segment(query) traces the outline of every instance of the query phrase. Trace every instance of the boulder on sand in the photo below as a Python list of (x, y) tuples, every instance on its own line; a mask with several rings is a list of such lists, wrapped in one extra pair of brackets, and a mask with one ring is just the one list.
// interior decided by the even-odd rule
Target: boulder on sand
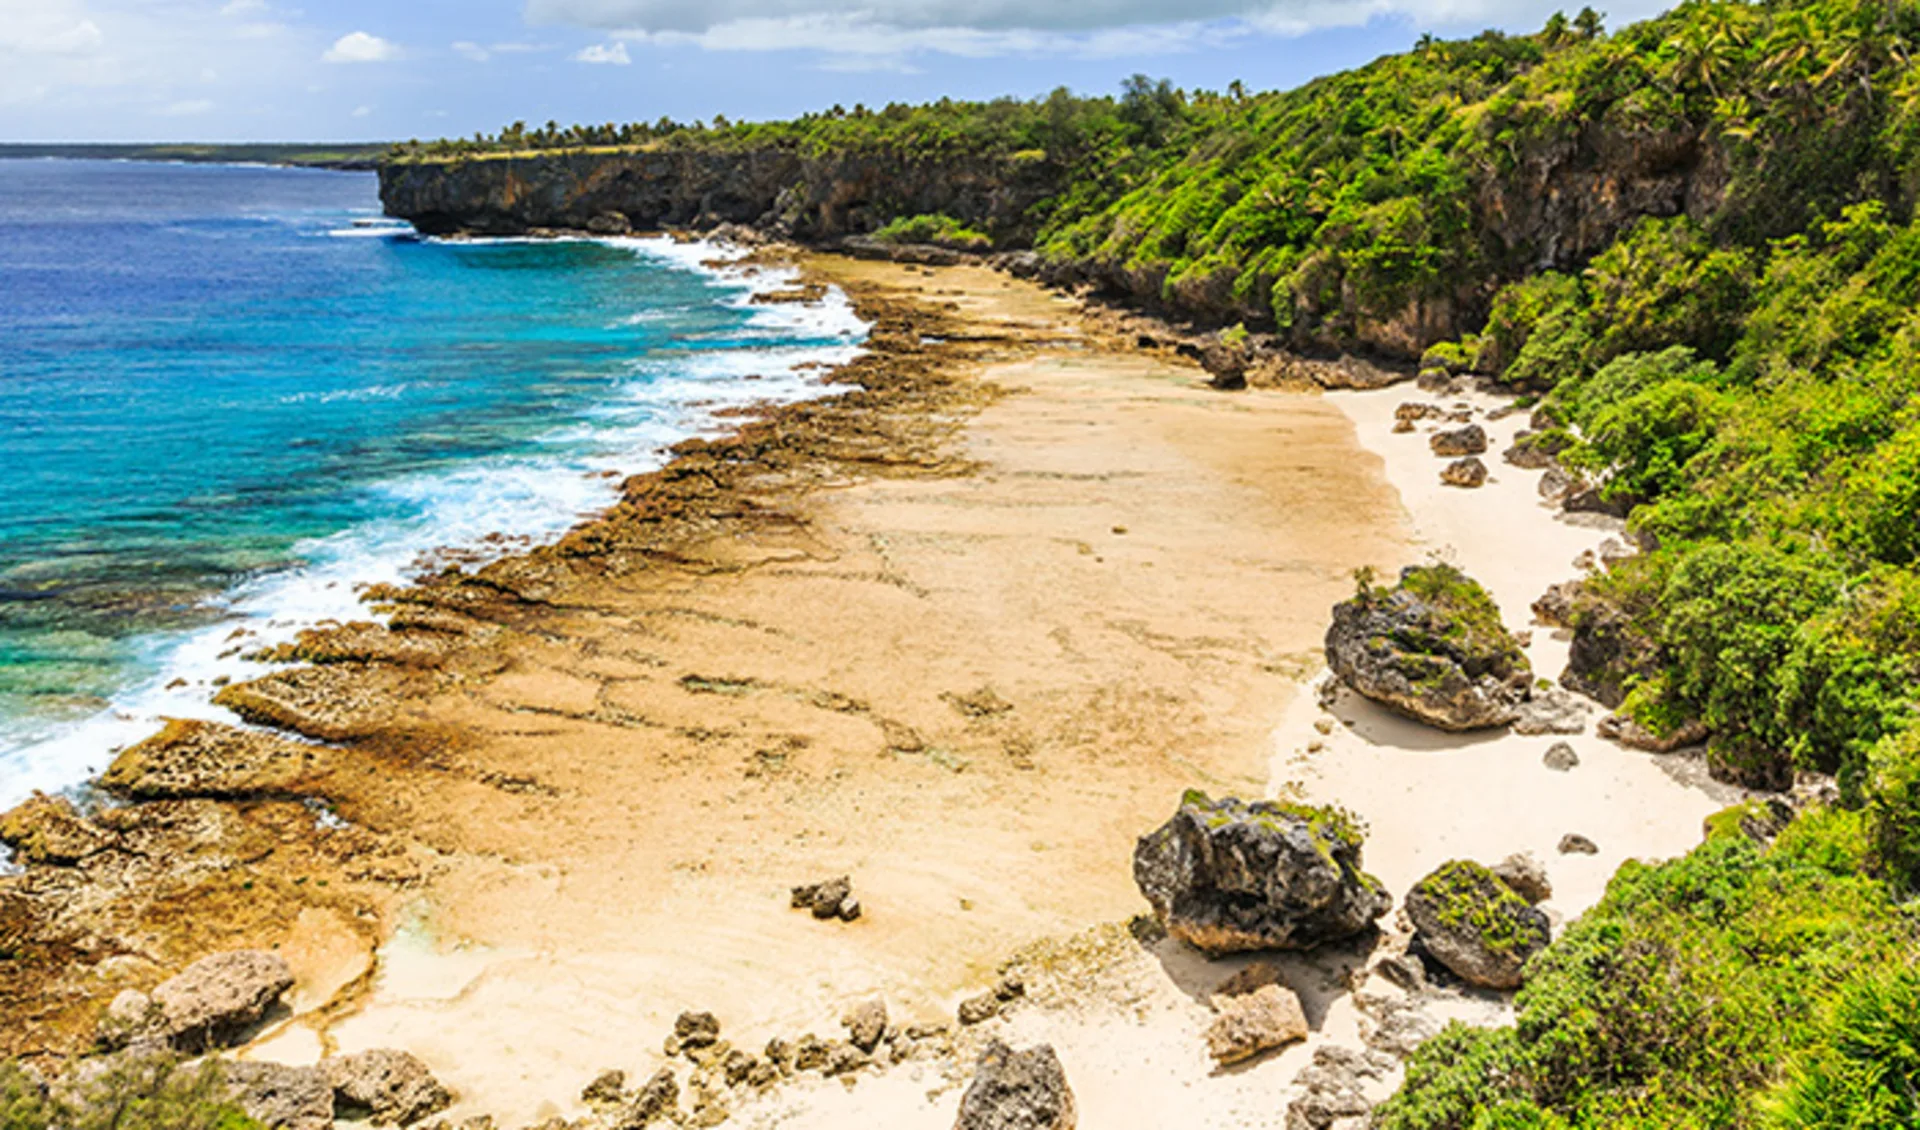
[(1477, 488), (1485, 484), (1489, 473), (1484, 463), (1476, 457), (1469, 456), (1455, 461), (1442, 470), (1441, 479), (1444, 484), (1468, 489)]
[(1358, 693), (1416, 720), (1454, 732), (1502, 726), (1514, 720), (1529, 695), (1533, 669), (1518, 643), (1503, 625), (1498, 607), (1482, 587), (1450, 564), (1436, 564), (1404, 568), (1398, 585), (1390, 589), (1373, 585), (1364, 578), (1357, 596), (1336, 606), (1326, 638), (1327, 659), (1336, 676)]
[(1216, 802), (1195, 789), (1184, 796), (1179, 809), (1166, 824), (1138, 840), (1133, 861), (1135, 881), (1167, 932), (1210, 955), (1261, 949), (1306, 949), (1359, 934), (1386, 912), (1392, 902), (1379, 881), (1361, 870), (1361, 834), (1350, 817), (1336, 809), (1226, 798)]
[(272, 1130), (333, 1130), (335, 1113), (333, 1090), (320, 1070), (263, 1062), (221, 1061), (219, 1068), (227, 1097), (253, 1120)]
[(368, 1111), (374, 1125), (409, 1125), (452, 1104), (453, 1096), (437, 1081), (422, 1061), (405, 1051), (378, 1049), (324, 1060), (320, 1066), (341, 1108)]
[(1488, 451), (1488, 438), (1483, 428), (1476, 424), (1469, 424), (1459, 428), (1437, 431), (1430, 439), (1430, 447), (1435, 455), (1451, 458), (1480, 455)]
[(1441, 866), (1418, 883), (1405, 899), (1405, 908), (1421, 942), (1433, 957), (1469, 984), (1496, 989), (1515, 989), (1521, 982), (1524, 963), (1550, 941), (1550, 927), (1545, 915), (1483, 865), (1457, 859)]
[(961, 1101), (954, 1130), (1075, 1130), (1077, 1123), (1075, 1101), (1056, 1053), (1044, 1043), (1018, 1052), (997, 1039), (989, 1042), (977, 1062), (975, 1075)]
[(196, 1054), (235, 1043), (273, 1007), (295, 980), (285, 960), (265, 951), (236, 951), (203, 958), (146, 995), (130, 990), (115, 998), (102, 1024), (101, 1038), (110, 1046), (159, 1039), (180, 1052)]

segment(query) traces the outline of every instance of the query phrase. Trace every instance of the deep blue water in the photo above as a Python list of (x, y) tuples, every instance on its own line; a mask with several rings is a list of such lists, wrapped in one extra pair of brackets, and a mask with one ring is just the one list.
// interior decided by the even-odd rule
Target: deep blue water
[(402, 577), (419, 552), (443, 545), (498, 548), (486, 535), (548, 537), (612, 498), (608, 472), (644, 469), (664, 445), (712, 424), (711, 409), (742, 400), (809, 394), (791, 363), (843, 352), (859, 328), (843, 305), (793, 311), (748, 306), (744, 279), (698, 266), (703, 250), (647, 241), (461, 244), (418, 240), (382, 226), (371, 174), (97, 162), (0, 161), (0, 764), (0, 802), (32, 785), (68, 784), (161, 713), (204, 713), (211, 678), (250, 674), (226, 638), (238, 627), (282, 638), (298, 623), (354, 614), (353, 582)]

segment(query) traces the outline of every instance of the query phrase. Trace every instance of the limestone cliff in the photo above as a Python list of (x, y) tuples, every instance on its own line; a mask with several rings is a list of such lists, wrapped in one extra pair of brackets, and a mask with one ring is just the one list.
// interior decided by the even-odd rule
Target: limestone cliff
[(897, 217), (940, 213), (990, 235), (999, 247), (1024, 246), (1035, 236), (1034, 206), (1060, 188), (1064, 171), (1045, 159), (906, 156), (876, 152), (806, 156), (788, 149), (672, 149), (610, 152), (574, 151), (457, 160), (389, 162), (380, 171), (380, 191), (385, 211), (428, 233), (518, 234), (540, 228), (650, 229), (745, 224), (801, 241), (824, 241), (869, 233)]

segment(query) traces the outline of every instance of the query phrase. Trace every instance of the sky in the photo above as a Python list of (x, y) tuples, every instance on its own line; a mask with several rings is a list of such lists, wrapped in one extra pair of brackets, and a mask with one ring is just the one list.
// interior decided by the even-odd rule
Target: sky
[[(1558, 5), (1551, 0), (725, 0), (0, 0), (0, 141), (247, 141), (394, 140), (468, 135), (516, 120), (578, 122), (778, 118), (839, 104), (1041, 95), (1062, 84), (1084, 94), (1113, 93), (1128, 74), (1145, 73), (1188, 88), (1223, 89), (1236, 78), (1252, 89), (1283, 88), (1408, 47), (1424, 31), (1455, 37), (1490, 27), (1534, 31)], [(1612, 25), (1653, 13), (1659, 0), (1606, 4)]]

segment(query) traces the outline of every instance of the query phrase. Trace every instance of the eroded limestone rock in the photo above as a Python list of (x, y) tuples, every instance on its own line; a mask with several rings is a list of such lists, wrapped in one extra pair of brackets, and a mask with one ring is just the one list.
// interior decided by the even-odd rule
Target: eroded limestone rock
[(1337, 810), (1224, 798), (1217, 802), (1190, 790), (1169, 822), (1139, 840), (1134, 853), (1134, 879), (1168, 933), (1212, 955), (1258, 949), (1307, 949), (1367, 930), (1392, 902), (1379, 882), (1361, 869), (1361, 834), (1349, 817)]

